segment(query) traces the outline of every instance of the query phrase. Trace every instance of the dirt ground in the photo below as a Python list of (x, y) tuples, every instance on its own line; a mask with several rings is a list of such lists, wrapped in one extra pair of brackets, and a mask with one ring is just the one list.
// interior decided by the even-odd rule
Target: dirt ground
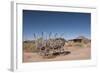
[(91, 57), (91, 48), (87, 47), (89, 48), (80, 48), (76, 47), (72, 48), (74, 47), (69, 47), (69, 48), (65, 50), (67, 50), (71, 52), (71, 53), (67, 55), (62, 55), (54, 57), (56, 58), (52, 58), (46, 59), (45, 57), (45, 59), (41, 56), (36, 53), (24, 52), (23, 55), (23, 62), (27, 63), (28, 62), (34, 62), (47, 61), (57, 61), (70, 60), (84, 60), (92, 58)]

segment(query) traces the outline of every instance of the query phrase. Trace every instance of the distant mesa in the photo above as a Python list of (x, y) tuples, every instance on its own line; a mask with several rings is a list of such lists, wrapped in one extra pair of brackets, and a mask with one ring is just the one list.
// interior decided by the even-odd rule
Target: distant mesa
[(83, 36), (79, 36), (75, 39), (80, 39), (89, 40), (89, 39)]
[(67, 41), (77, 42), (82, 43), (80, 42), (87, 43), (91, 42), (91, 40), (83, 36), (78, 36), (77, 38), (69, 40)]

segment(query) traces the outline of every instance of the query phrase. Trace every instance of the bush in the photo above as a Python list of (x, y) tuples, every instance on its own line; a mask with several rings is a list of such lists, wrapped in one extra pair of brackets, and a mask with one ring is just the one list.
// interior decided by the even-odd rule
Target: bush
[(26, 43), (23, 42), (23, 50), (27, 52), (37, 52), (36, 45), (33, 43), (28, 42)]

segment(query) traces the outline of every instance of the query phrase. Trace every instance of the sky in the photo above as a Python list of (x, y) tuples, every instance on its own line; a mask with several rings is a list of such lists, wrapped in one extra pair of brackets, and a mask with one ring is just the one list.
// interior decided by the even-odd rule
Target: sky
[(91, 14), (89, 13), (85, 13), (69, 12), (63, 12), (47, 11), (43, 11), (27, 10), (23, 10), (23, 39), (26, 40), (33, 40), (34, 38), (34, 32), (38, 38), (39, 37), (40, 37), (42, 32), (44, 32), (44, 37), (47, 37), (49, 34), (50, 33), (52, 32), (51, 38), (52, 36), (53, 38), (56, 33), (58, 34), (57, 37), (61, 36), (63, 34), (62, 38), (68, 39), (72, 39), (77, 37), (80, 36), (84, 36), (88, 38), (91, 38)]

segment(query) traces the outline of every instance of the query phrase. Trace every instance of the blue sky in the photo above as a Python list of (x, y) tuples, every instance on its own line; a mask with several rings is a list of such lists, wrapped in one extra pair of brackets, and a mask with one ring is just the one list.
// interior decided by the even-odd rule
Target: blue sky
[(49, 35), (50, 32), (54, 33), (52, 34), (52, 38), (56, 32), (57, 34), (58, 32), (58, 36), (59, 36), (64, 33), (64, 35), (62, 37), (66, 39), (70, 39), (75, 38), (79, 36), (84, 36), (88, 38), (91, 38), (91, 14), (89, 13), (84, 13), (68, 12), (61, 12), (45, 11), (41, 11), (27, 10), (23, 10), (23, 39), (26, 40), (30, 40), (34, 39), (33, 33), (34, 35), (34, 33), (38, 36), (40, 36), (43, 31), (45, 35)]

